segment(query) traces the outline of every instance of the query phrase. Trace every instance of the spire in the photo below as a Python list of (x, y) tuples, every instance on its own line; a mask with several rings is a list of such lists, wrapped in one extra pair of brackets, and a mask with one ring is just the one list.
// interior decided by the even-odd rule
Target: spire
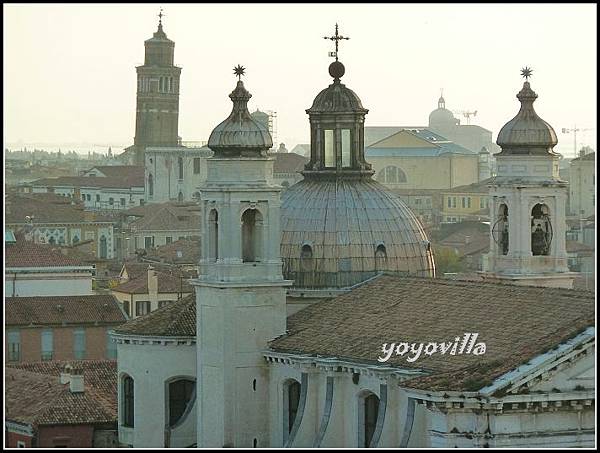
[(440, 89), (441, 92), (440, 97), (438, 101), (438, 109), (445, 109), (445, 100), (443, 96), (443, 88)]
[(336, 22), (335, 29), (335, 34), (330, 37), (325, 36), (324, 39), (333, 41), (335, 44), (335, 52), (330, 52), (330, 56), (334, 56), (335, 60), (329, 67), (329, 73), (334, 79), (334, 83), (339, 83), (341, 78), (345, 72), (345, 68), (343, 64), (338, 60), (339, 48), (339, 41), (343, 40), (347, 40), (351, 39), (338, 34), (338, 25)]
[(503, 148), (501, 154), (533, 154), (538, 155), (543, 154), (556, 155), (552, 148), (557, 144), (557, 139), (555, 131), (549, 124), (539, 117), (534, 108), (533, 105), (538, 96), (532, 89), (528, 80), (533, 71), (530, 67), (526, 67), (521, 70), (521, 75), (526, 79), (522, 88), (516, 96), (521, 104), (520, 110), (515, 117), (503, 126), (498, 135), (497, 144)]
[(158, 27), (157, 32), (155, 32), (153, 36), (156, 38), (166, 38), (166, 35), (163, 30), (162, 23), (162, 19), (165, 15), (162, 8), (160, 8), (160, 11), (158, 15), (159, 19)]

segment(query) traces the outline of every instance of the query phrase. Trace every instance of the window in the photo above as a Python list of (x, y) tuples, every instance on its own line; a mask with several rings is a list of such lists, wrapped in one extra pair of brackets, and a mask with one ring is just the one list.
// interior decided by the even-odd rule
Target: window
[(179, 235), (178, 240), (185, 240), (185, 236), (180, 236)]
[(134, 426), (134, 383), (133, 379), (129, 376), (124, 376), (122, 383), (122, 414), (123, 412), (122, 426), (133, 428)]
[(120, 198), (120, 205), (124, 207), (126, 204), (126, 199), (124, 198)]
[(381, 244), (377, 246), (375, 253), (375, 270), (378, 271), (384, 270), (386, 267), (387, 258), (387, 254), (385, 246)]
[(379, 398), (375, 394), (371, 394), (363, 399), (364, 411), (364, 418), (363, 422), (364, 434), (364, 444), (360, 446), (367, 448), (370, 446), (376, 428), (378, 412), (379, 408)]
[(43, 330), (41, 334), (41, 360), (44, 361), (53, 360), (53, 331), (50, 329), (47, 330)]
[(200, 173), (200, 169), (201, 159), (199, 158), (194, 158), (193, 161), (193, 170), (194, 174), (198, 174)]
[(259, 211), (255, 209), (247, 209), (242, 216), (242, 262), (253, 262), (257, 261), (260, 248), (262, 229), (262, 217)]
[(452, 208), (456, 208), (457, 204), (456, 203), (457, 197), (452, 197)]
[(114, 198), (110, 197), (109, 200), (109, 205), (112, 205), (110, 206), (114, 205)]
[(144, 237), (144, 248), (147, 249), (152, 248), (154, 244), (154, 238), (153, 236), (151, 237)]
[(172, 242), (172, 237), (168, 236), (165, 239), (167, 245), (172, 243), (173, 241)]
[(286, 416), (287, 420), (287, 434), (291, 433), (293, 427), (296, 419), (297, 414), (300, 401), (301, 388), (301, 384), (297, 381), (293, 380), (284, 387), (286, 394), (285, 396), (287, 400), (287, 412)]
[(447, 207), (450, 208), (452, 207), (451, 198), (452, 197), (447, 197)]
[(547, 205), (543, 204), (536, 204), (533, 208), (531, 214), (531, 251), (534, 256), (545, 255), (549, 255), (552, 238), (552, 226), (550, 220), (549, 209)]
[(84, 202), (86, 198), (85, 195), (85, 194), (81, 194), (81, 197)]
[(178, 202), (181, 203), (184, 201), (184, 197), (182, 192), (179, 192), (178, 197)]
[(136, 316), (141, 316), (149, 313), (150, 311), (150, 301), (137, 301), (136, 304)]
[(107, 329), (106, 332), (106, 341), (107, 339), (106, 348), (106, 358), (109, 359), (116, 359), (117, 355), (117, 347), (115, 342), (111, 337), (110, 332), (111, 334), (111, 330)]
[(154, 187), (153, 180), (153, 175), (151, 174), (149, 174), (148, 179), (148, 192), (149, 196), (153, 196), (153, 191)]
[(20, 356), (20, 331), (10, 331), (7, 333), (8, 339), (8, 362), (19, 362), (21, 357)]
[(107, 241), (106, 236), (102, 235), (99, 241), (99, 257), (102, 259), (107, 259), (108, 255)]
[(73, 346), (74, 350), (74, 358), (78, 360), (85, 359), (86, 353), (86, 344), (85, 329), (77, 329), (73, 332), (74, 338)]
[(351, 167), (351, 151), (350, 130), (348, 129), (342, 129), (341, 132), (342, 159), (342, 167)]
[(128, 317), (131, 315), (130, 306), (130, 301), (124, 301), (123, 304), (123, 308)]
[(312, 271), (314, 266), (313, 254), (312, 247), (305, 243), (302, 247), (300, 257), (301, 271)]
[(87, 201), (91, 201), (91, 196), (90, 194), (86, 194), (86, 199)]
[(381, 170), (380, 170), (377, 176), (377, 181), (387, 184), (406, 183), (407, 181), (406, 175), (402, 169), (398, 167), (392, 166), (388, 166)]
[(161, 308), (173, 302), (172, 300), (161, 300), (163, 301), (158, 301), (158, 308)]
[(169, 384), (168, 392), (169, 396), (169, 426), (172, 427), (179, 421), (184, 414), (193, 394), (195, 387), (195, 381), (187, 379), (180, 379), (170, 383)]
[(178, 169), (179, 179), (182, 180), (184, 179), (184, 174), (183, 159), (182, 157), (178, 157)]
[(334, 135), (333, 130), (324, 130), (324, 141), (325, 163), (325, 167), (335, 167), (334, 141)]
[(96, 196), (96, 202), (100, 202), (100, 196), (98, 193)]

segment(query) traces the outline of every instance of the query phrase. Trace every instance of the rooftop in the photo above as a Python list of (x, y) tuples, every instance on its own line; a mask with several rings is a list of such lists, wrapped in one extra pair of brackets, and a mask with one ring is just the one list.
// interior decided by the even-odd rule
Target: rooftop
[(134, 319), (122, 325), (115, 329), (115, 333), (126, 335), (158, 336), (165, 337), (196, 337), (196, 302), (195, 295), (191, 294), (181, 299), (171, 303), (147, 314)]
[[(163, 272), (155, 270), (158, 284), (158, 293), (191, 293), (193, 290), (185, 275), (181, 274)], [(113, 290), (111, 291), (129, 294), (149, 294), (148, 283), (148, 277), (147, 272), (134, 277), (125, 282), (111, 289)]]
[(46, 296), (24, 297), (5, 297), (5, 326), (29, 326), (27, 327), (54, 325), (60, 326), (90, 324), (97, 325), (116, 324), (125, 322), (127, 319), (118, 302), (112, 295), (83, 295), (79, 296)]
[[(490, 381), (577, 334), (595, 323), (594, 293), (585, 291), (550, 288), (513, 286), (486, 282), (458, 281), (383, 275), (350, 292), (309, 306), (288, 318), (288, 333), (270, 343), (271, 350), (281, 352), (330, 357), (381, 365), (377, 360), (385, 343), (407, 342), (411, 343), (448, 342), (469, 332), (479, 333), (478, 341), (486, 342), (487, 349), (484, 355), (448, 355), (436, 354), (425, 356), (414, 362), (407, 362), (406, 357), (393, 355), (386, 364), (403, 368), (423, 369), (431, 373), (427, 383), (429, 389), (463, 390), (470, 375), (461, 372), (469, 367), (481, 366), (478, 377), (483, 381)], [(419, 381), (411, 382), (407, 386), (417, 386)], [(435, 381), (436, 376), (443, 376), (445, 380)]]
[(148, 260), (174, 264), (197, 264), (200, 258), (200, 240), (196, 239), (182, 239), (171, 243), (148, 250), (144, 258)]
[(122, 214), (129, 216), (136, 216), (141, 218), (132, 221), (130, 227), (136, 231), (189, 231), (200, 230), (200, 219), (199, 212), (196, 205), (179, 205), (172, 203), (163, 203), (159, 204), (149, 204), (142, 207), (134, 208)]
[(27, 240), (21, 235), (17, 234), (17, 239), (15, 243), (11, 243), (5, 244), (5, 265), (7, 268), (28, 267), (52, 267), (75, 266), (88, 267), (88, 265), (76, 258), (67, 256), (60, 251), (60, 248), (45, 244), (37, 244), (31, 241)]
[(299, 154), (290, 152), (288, 153), (274, 153), (271, 155), (275, 156), (275, 159), (273, 171), (274, 174), (281, 173), (294, 173), (301, 172), (304, 168), (305, 164), (309, 161), (309, 159)]

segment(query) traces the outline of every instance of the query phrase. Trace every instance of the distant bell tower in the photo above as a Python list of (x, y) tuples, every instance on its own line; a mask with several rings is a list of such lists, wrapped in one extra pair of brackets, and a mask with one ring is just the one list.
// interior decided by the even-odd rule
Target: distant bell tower
[[(491, 227), (490, 250), (482, 277), (488, 279), (522, 285), (572, 288), (575, 273), (569, 272), (566, 248), (566, 208), (568, 183), (559, 178), (559, 155), (552, 150), (557, 143), (556, 134), (552, 127), (538, 116), (532, 105), (538, 96), (530, 87), (530, 83), (526, 80), (517, 96), (521, 104), (518, 114), (503, 127), (498, 134), (497, 143), (503, 150), (496, 155), (497, 175), (489, 182)], [(521, 74), (528, 80), (532, 72), (531, 68), (524, 68)]]
[(163, 31), (162, 22), (163, 13), (160, 11), (158, 29), (154, 34), (152, 38), (145, 41), (145, 56), (144, 65), (136, 67), (137, 78), (136, 126), (134, 144), (136, 165), (144, 165), (144, 149), (149, 146), (161, 147), (178, 145), (178, 123), (180, 78), (181, 68), (174, 65), (174, 51), (175, 43), (169, 39)]

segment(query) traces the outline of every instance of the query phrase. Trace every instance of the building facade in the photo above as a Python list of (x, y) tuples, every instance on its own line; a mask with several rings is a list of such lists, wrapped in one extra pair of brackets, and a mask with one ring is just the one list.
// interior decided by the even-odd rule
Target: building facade
[(569, 200), (570, 214), (579, 218), (585, 218), (595, 214), (596, 205), (595, 192), (595, 175), (596, 171), (595, 152), (585, 153), (585, 149), (578, 158), (572, 159), (570, 163), (569, 190)]

